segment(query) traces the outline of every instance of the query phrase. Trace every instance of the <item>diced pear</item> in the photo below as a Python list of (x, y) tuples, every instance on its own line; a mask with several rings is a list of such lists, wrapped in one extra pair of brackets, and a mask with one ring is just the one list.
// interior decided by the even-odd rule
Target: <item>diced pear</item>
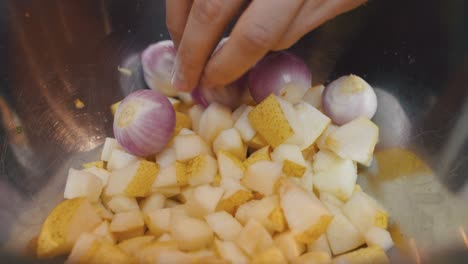
[(361, 191), (359, 191), (354, 193), (348, 201), (343, 205), (342, 209), (347, 218), (350, 220), (353, 225), (357, 227), (360, 232), (364, 235), (372, 226), (376, 226), (385, 229), (387, 228), (388, 219), (388, 215), (386, 211), (378, 202), (368, 195)]
[(161, 235), (157, 240), (157, 241), (162, 242), (169, 241), (173, 241), (174, 239), (172, 237), (169, 233), (165, 233)]
[(289, 144), (302, 145), (304, 141), (304, 125), (299, 118), (298, 114), (295, 110), (293, 105), (289, 102), (279, 97), (278, 98), (278, 102), (281, 107), (282, 111), (288, 122), (294, 132), (293, 136), (289, 137), (284, 143)]
[(163, 195), (167, 197), (172, 197), (177, 195), (180, 193), (181, 189), (179, 186), (173, 186), (171, 187), (162, 187), (154, 188), (152, 189), (152, 193), (158, 193)]
[(369, 247), (363, 248), (335, 257), (332, 261), (333, 264), (389, 264), (390, 262), (384, 250), (376, 246), (372, 246), (374, 247)]
[(321, 252), (325, 253), (329, 256), (330, 256), (331, 258), (332, 254), (329, 244), (326, 234), (324, 234), (317, 239), (307, 244), (307, 251), (310, 252)]
[(247, 146), (252, 149), (258, 149), (262, 148), (266, 146), (268, 146), (268, 144), (266, 141), (262, 136), (257, 133), (251, 140), (247, 142)]
[(248, 117), (249, 113), (253, 110), (253, 106), (247, 106), (240, 116), (239, 117), (234, 126), (238, 131), (242, 138), (244, 142), (248, 142), (252, 140), (256, 133), (250, 122)]
[(207, 144), (200, 136), (194, 134), (192, 135), (179, 135), (174, 138), (174, 146), (177, 160), (184, 162), (203, 154), (211, 154), (211, 150)]
[(375, 124), (365, 117), (360, 117), (340, 127), (335, 131), (330, 134), (326, 140), (327, 147), (343, 158), (353, 160), (367, 166), (369, 166), (372, 159), (373, 152), (378, 139), (379, 129)]
[(161, 209), (157, 209), (153, 211), (145, 213), (144, 219), (145, 223), (149, 230), (152, 235), (158, 236), (166, 232), (170, 232), (171, 216), (171, 208), (165, 208)]
[(254, 255), (252, 254), (258, 253), (269, 248), (273, 245), (273, 241), (271, 236), (269, 232), (257, 221), (253, 219), (250, 219), (241, 231), (235, 241), (238, 246), (245, 252), (249, 255)]
[(245, 167), (242, 161), (232, 154), (228, 152), (223, 151), (219, 151), (221, 152), (218, 152), (218, 166), (221, 178), (232, 178), (238, 180), (239, 180), (243, 177), (245, 169)]
[(144, 222), (143, 217), (140, 211), (131, 211), (129, 212), (124, 212), (115, 214), (110, 225), (110, 230), (115, 233), (122, 233), (122, 232), (138, 230), (144, 227)]
[(312, 87), (307, 90), (303, 98), (304, 101), (312, 106), (316, 108), (320, 108), (322, 104), (322, 93), (325, 87), (325, 86), (321, 84)]
[(167, 198), (163, 195), (158, 193), (154, 193), (142, 200), (141, 200), (139, 204), (143, 213), (147, 213), (158, 209), (162, 209), (164, 206), (166, 199)]
[(299, 183), (298, 183), (302, 188), (311, 193), (313, 192), (313, 190), (314, 174), (308, 169), (310, 166), (310, 165), (306, 167), (306, 171), (305, 172), (301, 178), (299, 178)]
[(95, 161), (82, 164), (83, 169), (96, 168), (104, 169), (106, 168), (106, 164), (105, 161), (101, 160), (97, 161)]
[(308, 252), (292, 261), (293, 264), (331, 264), (332, 262), (330, 255), (329, 255), (325, 252)]
[(176, 123), (175, 121), (174, 135), (178, 135), (180, 131), (184, 128), (189, 129), (191, 128), (191, 120), (189, 116), (187, 114), (176, 111), (175, 113), (175, 117)]
[[(253, 200), (246, 203), (240, 206), (236, 212), (235, 216), (241, 223), (245, 225), (250, 219), (254, 219), (260, 223), (269, 230), (274, 230), (275, 224), (270, 217), (279, 206), (279, 199), (277, 195), (273, 195), (265, 197), (260, 200)], [(279, 219), (272, 219), (276, 221)]]
[(75, 199), (66, 200), (59, 204), (49, 215), (43, 224), (38, 238), (37, 253), (38, 258), (45, 258), (52, 257), (68, 253), (80, 235), (86, 232), (90, 232), (96, 228), (101, 223), (101, 219), (96, 210), (86, 198), (73, 198)]
[(84, 259), (80, 259), (81, 263), (95, 264), (108, 263), (122, 264), (131, 263), (134, 261), (132, 257), (128, 255), (115, 245), (104, 241), (95, 241), (98, 242), (93, 245), (86, 255)]
[(332, 204), (325, 203), (325, 206), (331, 211), (333, 215), (333, 219), (329, 225), (326, 233), (329, 244), (332, 251), (334, 255), (341, 254), (350, 251), (359, 247), (365, 243), (364, 238), (354, 225), (344, 216), (340, 208), (337, 207)]
[(281, 166), (277, 163), (269, 161), (260, 161), (255, 163), (248, 167), (242, 180), (243, 185), (247, 187), (264, 195), (270, 195), (274, 193), (276, 184), (278, 180), (282, 174), (282, 170)]
[(100, 217), (105, 220), (111, 220), (113, 216), (113, 213), (104, 206), (101, 202), (96, 202), (98, 203), (94, 203), (93, 205), (97, 212)]
[(303, 177), (306, 171), (306, 166), (301, 165), (292, 161), (287, 159), (283, 162), (282, 171), (286, 176), (295, 177), (299, 178)]
[(330, 213), (315, 196), (313, 193), (309, 193), (293, 183), (288, 181), (284, 181), (280, 188), (280, 203), (289, 227), (292, 232), (295, 236), (297, 240), (304, 243), (308, 243), (320, 237), (326, 230), (333, 217)]
[(221, 132), (216, 138), (213, 143), (213, 150), (217, 155), (221, 151), (229, 152), (239, 159), (244, 161), (246, 154), (246, 148), (238, 131), (234, 128), (230, 128)]
[(197, 253), (196, 252), (190, 254), (192, 258), (192, 264), (230, 264), (231, 262), (220, 257), (214, 255), (210, 256), (201, 256), (193, 255)]
[(172, 208), (177, 206), (182, 204), (180, 203), (179, 202), (172, 199), (166, 199), (164, 206), (166, 208)]
[(194, 187), (188, 186), (183, 188), (182, 187), (180, 195), (177, 196), (178, 201), (182, 202), (180, 203), (185, 203), (191, 199), (193, 192)]
[(212, 182), (217, 172), (217, 163), (215, 159), (207, 154), (203, 154), (192, 159), (187, 162), (186, 167), (186, 173), (189, 185), (194, 186), (210, 183)]
[(129, 255), (134, 256), (136, 256), (139, 250), (147, 245), (148, 245), (153, 241), (155, 240), (155, 237), (150, 235), (146, 235), (144, 236), (140, 236), (128, 239), (121, 242), (117, 245), (120, 249)]
[(117, 170), (112, 173), (107, 186), (105, 190), (105, 195), (111, 196), (121, 194), (131, 197), (143, 197), (148, 195), (151, 189), (153, 183), (159, 170), (159, 167), (156, 163), (144, 160), (140, 160), (133, 163), (124, 168)]
[(90, 233), (82, 233), (78, 238), (73, 246), (73, 247), (66, 261), (64, 262), (67, 264), (74, 264), (83, 263), (86, 258), (88, 254), (88, 253), (93, 246), (96, 247), (96, 246), (99, 242), (98, 241), (98, 236)]
[(178, 110), (179, 109), (181, 105), (181, 101), (178, 99), (171, 97), (167, 97), (169, 101), (172, 105), (174, 109), (174, 110)]
[(211, 244), (214, 238), (213, 232), (207, 223), (201, 220), (193, 218), (184, 218), (176, 221), (172, 225), (171, 230), (171, 234), (182, 250), (195, 250), (203, 248)]
[(112, 150), (111, 155), (107, 164), (107, 169), (110, 171), (118, 170), (121, 169), (138, 160), (138, 157), (128, 153), (123, 150), (116, 148)]
[(204, 108), (200, 105), (193, 105), (188, 112), (189, 116), (190, 116), (193, 130), (198, 133), (199, 129), (199, 124), (202, 113), (203, 115)]
[(173, 147), (168, 147), (170, 148), (166, 148), (162, 151), (156, 155), (156, 161), (161, 168), (164, 168), (173, 164), (176, 160), (176, 155), (175, 148)]
[(117, 195), (113, 197), (112, 197), (110, 201), (107, 204), (110, 210), (111, 210), (115, 213), (127, 212), (136, 210), (140, 210), (137, 202), (135, 198), (131, 197), (127, 197), (122, 195)]
[(92, 233), (98, 237), (106, 241), (114, 244), (116, 241), (116, 240), (115, 236), (111, 233), (110, 228), (109, 222), (105, 221), (103, 221), (99, 226), (94, 229)]
[(316, 141), (316, 143), (317, 147), (321, 150), (328, 149), (328, 148), (326, 145), (326, 140), (331, 133), (338, 129), (338, 126), (334, 125), (335, 124), (330, 124), (323, 132)]
[(200, 118), (199, 125), (199, 129), (198, 133), (206, 142), (211, 143), (218, 135), (222, 131), (234, 127), (234, 122), (232, 118), (230, 109), (220, 104), (216, 103), (212, 103), (205, 110)]
[(218, 204), (224, 193), (224, 189), (220, 187), (215, 187), (205, 184), (206, 185), (201, 185), (194, 188), (192, 193), (191, 198), (186, 204), (188, 207), (192, 215), (199, 216), (203, 216), (210, 213), (214, 212)]
[(88, 172), (94, 175), (99, 178), (102, 182), (102, 186), (106, 186), (108, 182), (108, 178), (110, 177), (110, 172), (102, 168), (95, 167), (91, 167), (83, 170), (83, 171)]
[(260, 149), (259, 149), (250, 155), (244, 162), (245, 167), (248, 167), (254, 163), (260, 161), (264, 160), (267, 161), (271, 161), (270, 152), (270, 148), (271, 147), (267, 146)]
[(339, 208), (341, 208), (344, 204), (344, 202), (332, 194), (325, 192), (320, 192), (320, 201), (325, 204), (331, 204)]
[(64, 199), (71, 199), (80, 197), (84, 197), (88, 199), (93, 202), (98, 200), (103, 188), (102, 181), (98, 177), (91, 173), (84, 171), (77, 170), (73, 169), (69, 169), (67, 180), (64, 193)]
[(225, 241), (234, 241), (237, 237), (242, 229), (242, 225), (231, 215), (224, 211), (213, 213), (205, 216), (206, 221), (210, 227), (216, 234), (220, 238)]
[(159, 170), (157, 175), (152, 185), (152, 189), (158, 188), (161, 187), (165, 187), (178, 186), (178, 182), (176, 164), (178, 163), (184, 166), (183, 164), (177, 161), (174, 162), (174, 163)]
[[(160, 241), (153, 241), (145, 245), (136, 252), (137, 263), (165, 263), (162, 258), (166, 254), (163, 252), (173, 252), (175, 251), (179, 253), (177, 243), (174, 241), (158, 242)], [(170, 256), (166, 256), (171, 259), (171, 263), (190, 263), (190, 260), (184, 258), (184, 262), (179, 259), (174, 259)], [(165, 261), (169, 261), (169, 259), (165, 259)], [(176, 257), (179, 254), (175, 253)]]
[(253, 264), (274, 263), (280, 264), (281, 263), (287, 263), (286, 259), (281, 250), (275, 247), (271, 247), (253, 256), (251, 262)]
[(321, 171), (329, 169), (329, 167), (333, 166), (338, 163), (343, 162), (344, 159), (343, 159), (331, 151), (326, 149), (323, 149), (316, 153), (316, 154), (313, 159), (312, 168), (315, 173), (317, 173)]
[(234, 122), (236, 123), (237, 121), (248, 106), (245, 104), (243, 104), (241, 105), (233, 111), (231, 115)]
[(311, 146), (329, 125), (331, 122), (330, 118), (329, 118), (321, 112), (309, 104), (304, 102), (300, 102), (294, 106), (299, 120), (303, 127), (303, 141), (299, 149), (304, 150)]
[(336, 162), (331, 164), (325, 169), (318, 171), (314, 176), (314, 184), (315, 188), (322, 192), (327, 192), (332, 194), (344, 201), (347, 201), (352, 194), (356, 183), (357, 177), (357, 167), (355, 163), (351, 160), (347, 159), (340, 159)]
[(373, 226), (364, 235), (366, 243), (369, 246), (378, 246), (384, 250), (385, 251), (386, 251), (393, 247), (394, 244), (392, 238), (390, 234), (387, 230), (384, 229), (379, 227)]
[(283, 254), (290, 263), (292, 261), (301, 255), (305, 250), (305, 245), (295, 240), (294, 235), (290, 232), (286, 232), (276, 236), (274, 239), (274, 244), (277, 248), (281, 250)]
[(238, 207), (243, 204), (253, 199), (253, 197), (252, 192), (246, 190), (240, 189), (228, 196), (224, 195), (222, 200), (218, 203), (216, 210), (217, 211), (219, 211), (223, 210), (233, 215), (234, 215)]
[(286, 220), (284, 216), (284, 213), (280, 206), (278, 206), (269, 214), (268, 219), (269, 221), (265, 225), (267, 229), (272, 230), (276, 232), (282, 232), (287, 229), (287, 225)]
[(190, 254), (187, 253), (179, 250), (173, 249), (164, 249), (156, 251), (154, 251), (153, 260), (154, 261), (148, 262), (143, 262), (146, 263), (191, 263), (192, 259), (190, 255)]
[(283, 164), (283, 171), (286, 175), (291, 176), (300, 177), (304, 174), (306, 169), (305, 165), (305, 161), (303, 157), (302, 153), (300, 149), (297, 145), (289, 144), (283, 144), (278, 146), (277, 146), (271, 154), (271, 157), (273, 161)]
[(229, 261), (233, 264), (245, 264), (249, 262), (249, 259), (235, 243), (230, 241), (221, 241), (217, 239), (215, 239), (215, 249), (218, 254), (224, 259), (228, 260)]
[(104, 161), (108, 162), (111, 157), (112, 151), (115, 149), (121, 149), (121, 148), (116, 139), (112, 138), (106, 138), (103, 147), (100, 159)]

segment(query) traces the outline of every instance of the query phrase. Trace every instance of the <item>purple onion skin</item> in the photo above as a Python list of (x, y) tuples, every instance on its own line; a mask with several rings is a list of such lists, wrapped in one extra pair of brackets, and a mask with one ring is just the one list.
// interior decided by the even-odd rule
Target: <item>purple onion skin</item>
[(248, 81), (249, 90), (252, 96), (258, 104), (272, 93), (273, 93), (283, 98), (282, 89), (285, 87), (292, 84), (298, 87), (298, 91), (303, 92), (302, 96), (296, 96), (293, 103), (300, 101), (307, 90), (311, 86), (312, 80), (312, 75), (310, 70), (303, 60), (291, 53), (286, 51), (282, 51), (278, 52), (273, 52), (268, 54), (251, 69)]
[(177, 96), (177, 91), (171, 85), (172, 72), (175, 62), (176, 54), (177, 52), (174, 43), (170, 40), (165, 40), (149, 45), (141, 54), (141, 62), (143, 70), (145, 82), (152, 89), (160, 92), (168, 96)]
[(168, 98), (155, 90), (136, 90), (130, 94), (122, 101), (117, 110), (114, 119), (113, 127), (114, 135), (119, 144), (129, 153), (137, 156), (144, 157), (155, 154), (163, 150), (172, 137), (175, 126), (175, 112)]

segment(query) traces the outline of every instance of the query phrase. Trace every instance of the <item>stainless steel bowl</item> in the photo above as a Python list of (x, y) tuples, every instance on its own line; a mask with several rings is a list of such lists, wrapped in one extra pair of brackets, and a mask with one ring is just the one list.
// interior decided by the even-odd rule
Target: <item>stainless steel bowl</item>
[[(467, 35), (464, 29), (464, 1), (403, 1), (381, 1), (375, 0), (352, 12), (334, 19), (303, 38), (291, 49), (303, 57), (312, 68), (314, 83), (324, 83), (346, 73), (354, 73), (365, 78), (378, 90), (379, 106), (375, 121), (381, 127), (381, 136), (374, 165), (362, 173), (359, 183), (389, 209), (392, 229), (397, 246), (390, 254), (394, 262), (441, 260), (448, 262), (447, 251), (467, 248), (468, 210), (466, 204), (468, 193), (466, 182), (468, 174), (468, 91)], [(145, 87), (139, 72), (139, 52), (150, 43), (169, 37), (165, 28), (164, 1), (120, 1), (116, 0), (44, 1), (9, 0), (0, 2), (0, 51), (3, 62), (0, 66), (0, 240), (6, 253), (23, 257), (25, 244), (36, 235), (45, 216), (62, 198), (67, 168), (95, 159), (105, 136), (112, 136), (112, 117), (108, 107), (132, 90)], [(133, 69), (133, 74), (118, 70), (123, 67)], [(438, 253), (446, 255), (435, 259), (430, 256)], [(467, 258), (450, 258), (465, 262)]]

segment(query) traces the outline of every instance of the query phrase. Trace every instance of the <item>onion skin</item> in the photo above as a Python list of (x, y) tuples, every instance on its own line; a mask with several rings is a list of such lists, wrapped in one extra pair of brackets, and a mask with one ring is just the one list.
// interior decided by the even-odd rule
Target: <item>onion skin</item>
[(377, 109), (377, 97), (372, 87), (365, 81), (361, 78), (355, 75), (348, 75), (339, 78), (327, 85), (322, 94), (322, 107), (325, 114), (330, 117), (335, 124), (342, 125), (351, 121), (359, 117), (364, 117), (371, 119), (374, 115)]
[(300, 101), (306, 92), (310, 88), (312, 81), (312, 75), (308, 67), (303, 60), (291, 53), (285, 51), (269, 53), (251, 69), (249, 76), (248, 84), (250, 92), (255, 101), (259, 103), (262, 101), (272, 93), (292, 103), (296, 103)]
[(144, 157), (155, 154), (163, 150), (172, 137), (175, 126), (175, 112), (170, 102), (167, 97), (156, 91), (150, 90), (137, 90), (128, 95), (120, 104), (115, 114), (113, 126), (114, 135), (119, 144), (129, 153), (137, 156)]
[(170, 40), (165, 40), (149, 45), (141, 54), (141, 62), (143, 70), (145, 82), (152, 89), (160, 92), (167, 96), (176, 96), (178, 92), (173, 87), (171, 83), (172, 73), (175, 62), (176, 54), (176, 49), (173, 42)]

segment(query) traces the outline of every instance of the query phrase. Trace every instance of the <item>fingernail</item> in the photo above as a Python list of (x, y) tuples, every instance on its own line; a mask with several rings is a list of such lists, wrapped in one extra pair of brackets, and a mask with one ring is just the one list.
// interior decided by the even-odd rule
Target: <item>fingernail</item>
[(177, 61), (174, 67), (174, 70), (172, 74), (171, 83), (175, 90), (176, 89), (178, 91), (185, 92), (189, 91), (189, 88), (187, 83), (185, 79), (178, 66), (178, 65)]

